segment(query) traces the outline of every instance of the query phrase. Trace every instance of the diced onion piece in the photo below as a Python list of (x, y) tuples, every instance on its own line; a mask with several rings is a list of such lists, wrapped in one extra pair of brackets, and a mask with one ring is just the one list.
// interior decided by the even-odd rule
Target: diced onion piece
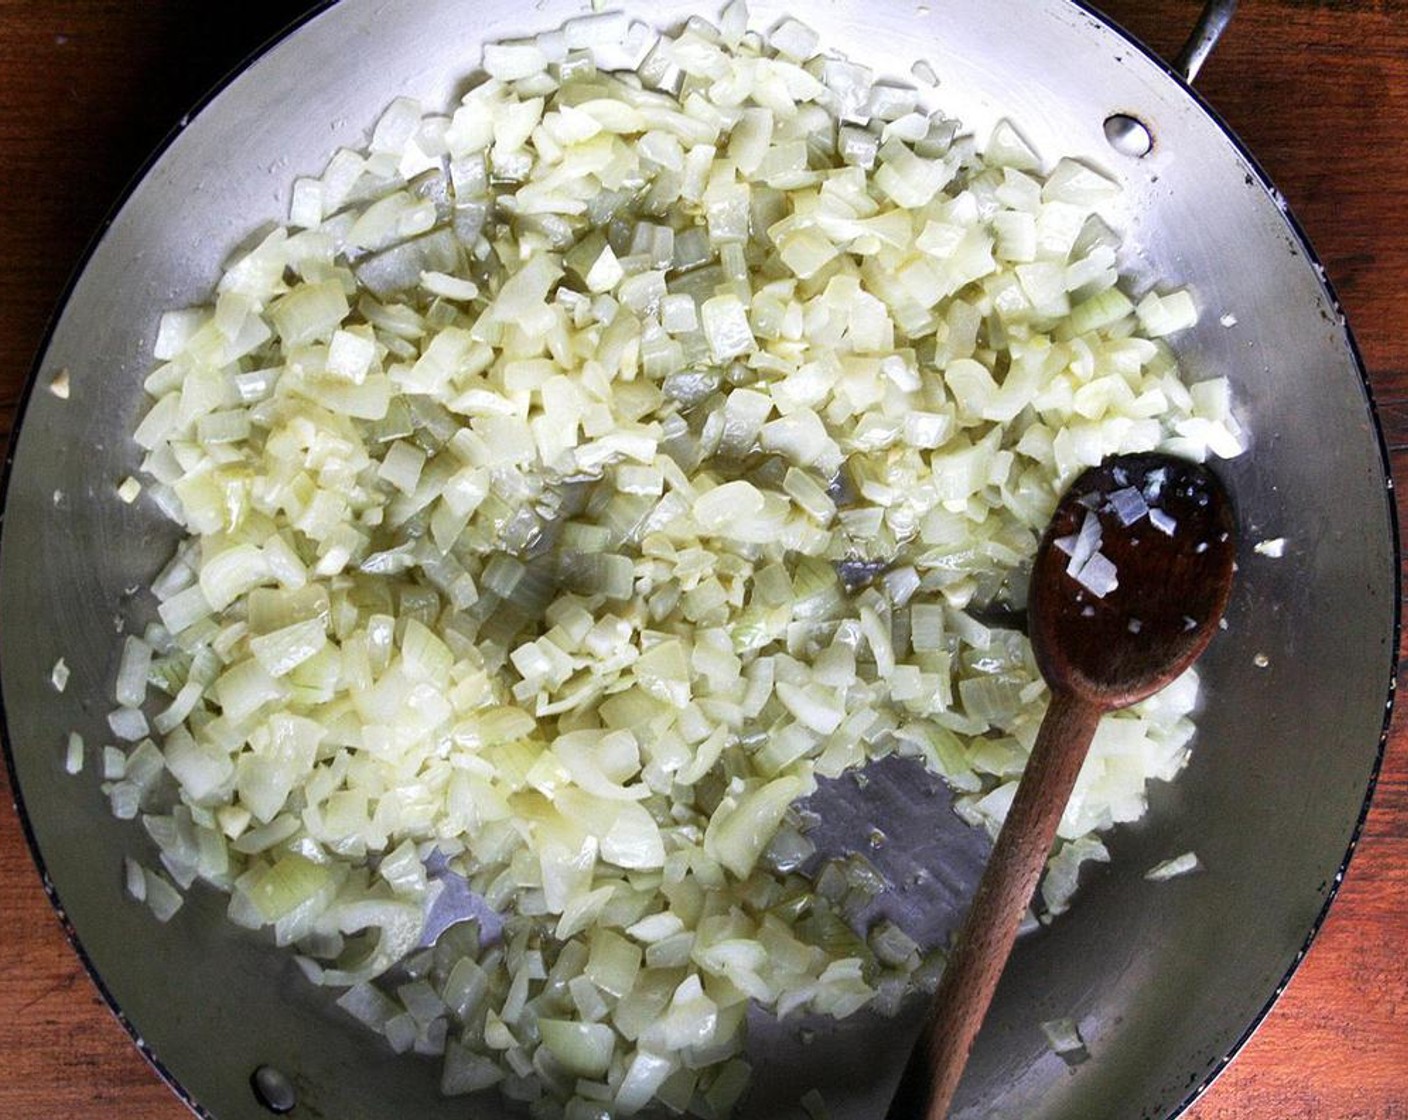
[(145, 738), (149, 731), (148, 720), (139, 708), (119, 708), (109, 713), (107, 722), (115, 737), (128, 742), (136, 742)]
[(1085, 1043), (1074, 1020), (1067, 1018), (1042, 1022), (1041, 1027), (1047, 1038), (1052, 1050), (1059, 1054), (1070, 1054), (1085, 1050)]
[(140, 864), (129, 857), (124, 857), (124, 881), (126, 892), (130, 898), (137, 902), (145, 902), (147, 897), (147, 881), (146, 872)]
[(604, 1076), (610, 1063), (616, 1036), (610, 1027), (604, 1024), (584, 1023), (550, 1019), (540, 1019), (538, 1025), (543, 1044), (561, 1064), (566, 1071), (578, 1077), (590, 1078)]
[(115, 698), (120, 705), (136, 708), (146, 700), (147, 681), (153, 656), (153, 648), (147, 643), (134, 635), (130, 635), (124, 640), (122, 656), (119, 663), (115, 688)]
[(1078, 583), (1097, 598), (1103, 598), (1119, 586), (1116, 566), (1098, 550), (1081, 567), (1075, 577)]
[(145, 885), (145, 893), (144, 900), (158, 921), (164, 923), (168, 922), (182, 906), (184, 901), (182, 896), (163, 876), (149, 869), (144, 869)]
[(614, 1107), (616, 1114), (623, 1116), (633, 1116), (649, 1104), (666, 1080), (677, 1068), (677, 1061), (670, 1057), (639, 1050), (635, 1054), (628, 1067), (615, 1096)]
[(82, 772), (84, 762), (85, 745), (82, 736), (75, 732), (70, 732), (67, 739), (67, 745), (65, 759), (65, 771), (72, 776)]
[(446, 1096), (459, 1096), (480, 1092), (501, 1082), (505, 1076), (504, 1071), (488, 1057), (479, 1054), (459, 1043), (447, 1045), (440, 1083), (440, 1092)]
[(1196, 307), (1190, 294), (1185, 289), (1163, 296), (1151, 291), (1137, 304), (1136, 311), (1142, 329), (1150, 338), (1160, 338), (1194, 326), (1198, 318)]
[(355, 384), (362, 384), (376, 357), (376, 344), (371, 335), (340, 329), (334, 332), (328, 349), (326, 368), (328, 373)]
[(1101, 528), (1098, 516), (1093, 512), (1087, 511), (1079, 533), (1073, 538), (1063, 538), (1056, 545), (1069, 553), (1070, 559), (1066, 571), (1072, 576), (1078, 578), (1080, 572), (1093, 555), (1098, 551), (1102, 538)]
[(542, 72), (547, 68), (547, 58), (538, 46), (532, 43), (506, 44), (489, 44), (484, 48), (483, 63), (485, 71), (493, 78), (503, 81), (520, 80)]
[(739, 799), (727, 798), (710, 820), (704, 839), (705, 851), (739, 878), (747, 878), (778, 826), (792, 801), (802, 794), (804, 783), (799, 777), (782, 776), (745, 794)]
[(1122, 526), (1130, 526), (1145, 517), (1150, 510), (1143, 495), (1137, 488), (1126, 487), (1110, 493), (1108, 500)]
[(764, 506), (763, 496), (751, 483), (741, 480), (724, 484), (700, 496), (694, 503), (693, 517), (700, 528), (707, 531), (724, 530), (730, 523), (755, 516), (761, 512)]
[(1177, 520), (1160, 508), (1150, 508), (1148, 515), (1151, 523), (1161, 532), (1171, 537), (1176, 530)]
[(700, 310), (702, 327), (714, 360), (720, 362), (748, 353), (756, 344), (746, 311), (740, 300), (735, 295), (720, 295), (705, 301)]
[(1156, 864), (1145, 872), (1144, 878), (1151, 881), (1162, 881), (1193, 872), (1201, 868), (1201, 861), (1195, 852), (1189, 851)]
[(472, 301), (479, 296), (479, 286), (472, 281), (433, 270), (422, 271), (420, 278), (420, 286), (433, 295), (460, 302)]

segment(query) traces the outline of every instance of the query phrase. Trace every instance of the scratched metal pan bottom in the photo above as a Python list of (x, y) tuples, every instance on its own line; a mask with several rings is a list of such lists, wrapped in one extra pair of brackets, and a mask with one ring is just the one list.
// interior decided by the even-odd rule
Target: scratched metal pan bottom
[[(1080, 155), (1124, 182), (1125, 270), (1192, 286), (1206, 314), (1180, 347), (1192, 375), (1227, 374), (1255, 446), (1223, 472), (1239, 506), (1245, 553), (1225, 632), (1204, 661), (1207, 702), (1192, 765), (1176, 784), (1156, 789), (1148, 818), (1109, 837), (1113, 861), (1088, 877), (1075, 909), (1018, 946), (960, 1092), (958, 1115), (1049, 1120), (1162, 1117), (1178, 1111), (1223, 1066), (1281, 989), (1323, 916), (1359, 828), (1380, 756), (1397, 629), (1396, 541), (1384, 454), (1360, 363), (1341, 313), (1298, 229), (1251, 158), (1169, 68), (1071, 0), (953, 0), (927, 8), (900, 1), (840, 0), (799, 12), (832, 47), (898, 78), (922, 55), (942, 77), (943, 106), (980, 135), (1010, 116), (1042, 152)], [(150, 857), (139, 830), (112, 820), (96, 783), (64, 774), (62, 742), (71, 728), (100, 743), (117, 652), (113, 619), (168, 558), (173, 530), (149, 506), (111, 501), (113, 481), (136, 471), (135, 423), (159, 311), (204, 301), (228, 252), (260, 224), (283, 217), (294, 177), (318, 173), (337, 145), (356, 144), (386, 104), (403, 93), (443, 105), (474, 69), (482, 41), (551, 28), (583, 9), (569, 0), (344, 0), (312, 17), (237, 75), (172, 141), (127, 198), (73, 286), (37, 368), (71, 370), (72, 398), (30, 390), (8, 464), (0, 555), (0, 672), (11, 773), (46, 881), (105, 994), (148, 1054), (194, 1108), (226, 1120), (268, 1116), (250, 1088), (251, 1071), (269, 1063), (292, 1079), (295, 1118), (497, 1117), (496, 1101), (442, 1101), (431, 1062), (393, 1056), (302, 982), (288, 958), (225, 922), (223, 899), (198, 890), (168, 926), (122, 897), (122, 855)], [(776, 1032), (759, 1029), (755, 1117), (793, 1116), (800, 1092), (819, 1083), (836, 1117), (878, 1118), (909, 1042), (907, 1025), (858, 1015), (801, 1050)], [(1065, 1015), (1077, 1020), (1091, 1057), (1073, 1068), (1049, 1050), (1039, 1023)], [(1138, 117), (1154, 136), (1142, 159), (1112, 149), (1104, 124), (1114, 112)], [(1207, 871), (1153, 887), (1141, 875), (1156, 861), (1193, 848)], [(698, 6), (678, 0), (635, 6), (642, 19), (673, 26)], [(73, 670), (67, 692), (56, 698), (48, 674), (61, 655)], [(1279, 561), (1253, 554), (1252, 543), (1281, 535), (1289, 542)], [(759, 0), (754, 20), (770, 27), (785, 8)], [(901, 828), (924, 829), (922, 811)]]

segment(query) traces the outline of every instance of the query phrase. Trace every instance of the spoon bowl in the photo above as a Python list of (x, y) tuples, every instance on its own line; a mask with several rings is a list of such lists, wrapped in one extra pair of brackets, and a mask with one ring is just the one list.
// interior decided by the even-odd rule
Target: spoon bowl
[[(1052, 689), (1071, 692), (1109, 711), (1147, 699), (1192, 665), (1214, 636), (1228, 600), (1235, 557), (1235, 518), (1232, 503), (1214, 474), (1204, 465), (1155, 453), (1117, 456), (1083, 473), (1065, 494), (1039, 546), (1028, 601), (1029, 633), (1039, 670)], [(1094, 548), (1085, 565), (1099, 556), (1107, 559), (1115, 586), (1100, 596), (1072, 573), (1084, 550), (1075, 551), (1083, 530)], [(1087, 579), (1098, 590), (1104, 586), (1093, 572)]]

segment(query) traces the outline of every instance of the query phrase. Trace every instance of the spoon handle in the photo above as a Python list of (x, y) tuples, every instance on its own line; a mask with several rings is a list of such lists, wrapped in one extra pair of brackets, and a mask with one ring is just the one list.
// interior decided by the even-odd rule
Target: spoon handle
[(945, 969), (924, 1030), (906, 1072), (899, 1099), (907, 1101), (903, 1112), (890, 1111), (894, 1119), (922, 1116), (929, 1120), (944, 1120), (963, 1071), (1053, 843), (1057, 829), (1102, 714), (1101, 707), (1058, 690), (1052, 696), (1027, 765), (960, 934), (955, 952)]

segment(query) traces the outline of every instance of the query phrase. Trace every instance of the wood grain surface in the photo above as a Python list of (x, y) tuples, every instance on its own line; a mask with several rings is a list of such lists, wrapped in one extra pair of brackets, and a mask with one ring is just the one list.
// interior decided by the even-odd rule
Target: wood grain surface
[[(242, 0), (0, 0), (0, 426), (8, 432), (22, 385), (65, 281), (114, 198), (168, 129), (219, 77), (298, 13), (303, 4)], [(1369, 368), (1399, 479), (1408, 478), (1408, 333), (1402, 322), (1408, 294), (1408, 0), (1242, 0), (1241, 11), (1199, 82), (1200, 90), (1256, 154), (1310, 235), (1342, 299)], [(1225, 1074), (1187, 1114), (1194, 1120), (1313, 1118), (1328, 1120), (1408, 1120), (1408, 729), (1400, 709), (1363, 837), (1338, 899), (1308, 957), (1273, 1012)], [(0, 1118), (174, 1120), (189, 1114), (146, 1064), (99, 1000), (49, 909), (4, 790), (0, 807)], [(1106, 0), (1105, 11), (1167, 56), (1175, 52), (1199, 5), (1193, 0)]]

